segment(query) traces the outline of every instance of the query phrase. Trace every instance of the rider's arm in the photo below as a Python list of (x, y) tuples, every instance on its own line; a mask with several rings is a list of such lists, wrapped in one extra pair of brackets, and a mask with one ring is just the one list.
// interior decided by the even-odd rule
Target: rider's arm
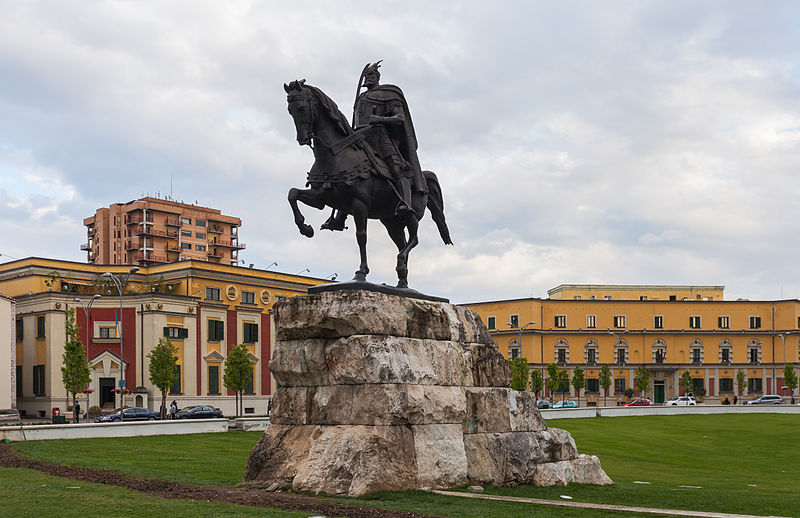
[(387, 116), (370, 115), (369, 124), (390, 124), (394, 125), (403, 124), (405, 120), (402, 103), (398, 100), (390, 102), (387, 106)]

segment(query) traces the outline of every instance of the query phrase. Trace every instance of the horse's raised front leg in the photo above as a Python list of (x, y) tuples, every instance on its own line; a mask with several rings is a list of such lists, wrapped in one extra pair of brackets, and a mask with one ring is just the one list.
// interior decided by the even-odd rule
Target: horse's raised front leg
[(319, 199), (317, 192), (311, 189), (304, 190), (293, 188), (288, 192), (288, 200), (292, 208), (295, 222), (302, 235), (310, 238), (314, 236), (314, 231), (312, 227), (305, 223), (305, 219), (298, 206), (297, 202), (300, 201), (312, 207), (320, 209), (324, 208), (324, 204)]
[(366, 281), (366, 277), (369, 272), (367, 261), (367, 253), (366, 249), (367, 239), (367, 208), (362, 202), (354, 201), (352, 208), (352, 213), (356, 228), (356, 237), (359, 248), (361, 261), (359, 268), (355, 273), (354, 280), (362, 282)]

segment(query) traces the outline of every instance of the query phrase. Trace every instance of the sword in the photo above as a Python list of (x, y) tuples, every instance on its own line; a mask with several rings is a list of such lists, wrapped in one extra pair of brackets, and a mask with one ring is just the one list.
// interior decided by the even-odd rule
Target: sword
[(351, 122), (351, 126), (355, 128), (355, 111), (358, 98), (360, 93), (360, 89), (361, 89), (363, 85), (363, 81), (366, 71), (370, 67), (370, 63), (367, 63), (363, 69), (360, 75), (354, 101), (353, 110), (353, 114)]

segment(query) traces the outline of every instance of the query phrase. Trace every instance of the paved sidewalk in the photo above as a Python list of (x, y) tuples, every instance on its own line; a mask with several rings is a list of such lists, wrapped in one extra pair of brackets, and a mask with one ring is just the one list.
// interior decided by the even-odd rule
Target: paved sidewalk
[(493, 495), (433, 490), (429, 490), (431, 493), (469, 498), (514, 502), (583, 509), (594, 509), (618, 512), (631, 512), (672, 516), (712, 518), (789, 518), (787, 517), (723, 513), (713, 512), (697, 511), (651, 508), (580, 502), (551, 500)]

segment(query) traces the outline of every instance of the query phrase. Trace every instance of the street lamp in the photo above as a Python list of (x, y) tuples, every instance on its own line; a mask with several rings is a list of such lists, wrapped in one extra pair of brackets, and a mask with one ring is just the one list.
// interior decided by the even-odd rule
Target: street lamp
[[(85, 346), (86, 350), (86, 355), (87, 367), (89, 364), (89, 342), (91, 334), (89, 327), (89, 312), (94, 301), (102, 297), (100, 294), (95, 294), (88, 302), (84, 302), (81, 298), (76, 297), (74, 301), (80, 304), (84, 311), (86, 324), (85, 328), (86, 336)], [(89, 391), (87, 386), (86, 397), (86, 411), (88, 414), (89, 408)]]
[[(103, 273), (102, 277), (108, 278), (112, 280), (118, 289), (120, 301), (119, 328), (120, 354), (120, 389), (123, 389), (126, 388), (125, 383), (124, 357), (123, 350), (123, 327), (122, 323), (123, 301), (123, 292), (124, 286), (131, 274), (136, 273), (141, 268), (134, 266), (129, 269), (129, 273), (121, 275), (115, 275), (109, 272)], [(124, 393), (120, 390), (120, 417), (120, 421), (124, 421)]]
[[(782, 339), (783, 351), (782, 356), (784, 365), (786, 365), (785, 358), (785, 341), (787, 336), (791, 334), (797, 334), (793, 332), (789, 331), (785, 333), (780, 333), (776, 336), (778, 336)], [(777, 394), (777, 381), (775, 373), (775, 369), (773, 366), (773, 379), (775, 384), (776, 392)], [(791, 396), (791, 404), (794, 404), (794, 394), (792, 389)], [(786, 382), (784, 378), (784, 387)]]
[[(506, 325), (513, 329), (517, 329), (519, 335), (520, 353), (521, 355), (522, 341), (522, 337), (523, 331), (527, 329), (530, 326), (536, 324), (533, 320), (521, 327), (510, 322)], [(542, 362), (543, 364), (543, 357)]]

